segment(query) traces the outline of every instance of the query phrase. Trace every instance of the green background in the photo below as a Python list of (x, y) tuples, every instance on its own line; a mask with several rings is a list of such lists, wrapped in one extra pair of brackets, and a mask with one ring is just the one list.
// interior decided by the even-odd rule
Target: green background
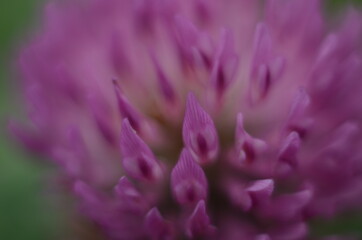
[(8, 120), (11, 118), (22, 119), (24, 111), (22, 110), (14, 79), (16, 75), (14, 67), (18, 48), (26, 42), (26, 38), (36, 29), (36, 21), (40, 20), (40, 0), (0, 0), (0, 239), (7, 240), (41, 240), (56, 239), (62, 229), (62, 225), (61, 217), (58, 213), (55, 201), (50, 200), (53, 196), (52, 190), (46, 184), (50, 176), (50, 166), (46, 166), (37, 161), (35, 156), (30, 156), (16, 145), (9, 136), (6, 128)]
[[(41, 15), (41, 0), (0, 0), (0, 239), (13, 240), (26, 240), (58, 239), (65, 226), (57, 205), (55, 199), (54, 192), (47, 183), (52, 171), (50, 166), (46, 166), (19, 149), (11, 140), (6, 131), (6, 124), (10, 116), (21, 119), (23, 111), (19, 102), (19, 96), (15, 93), (16, 85), (14, 81), (16, 74), (13, 68), (18, 47), (22, 45), (30, 34), (36, 27)], [(332, 222), (315, 222), (313, 229), (317, 235), (332, 232), (362, 232), (362, 222), (359, 214), (350, 214)], [(327, 1), (329, 11), (333, 13), (338, 12), (345, 3), (351, 1), (339, 0)], [(362, 0), (356, 0), (352, 2), (362, 3)]]

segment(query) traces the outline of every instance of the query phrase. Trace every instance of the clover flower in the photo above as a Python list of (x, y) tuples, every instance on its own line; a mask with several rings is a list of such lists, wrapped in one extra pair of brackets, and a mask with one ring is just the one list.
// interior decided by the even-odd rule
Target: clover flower
[(23, 75), (24, 93), (32, 126), (27, 128), (13, 122), (10, 127), (13, 133), (26, 147), (51, 159), (65, 177), (70, 191), (79, 205), (80, 212), (101, 229), (105, 237), (111, 239), (229, 239), (282, 240), (305, 239), (309, 237), (308, 222), (315, 217), (333, 217), (342, 211), (357, 208), (362, 199), (362, 145), (361, 19), (358, 12), (351, 9), (338, 27), (331, 28), (322, 13), (320, 0), (271, 0), (263, 1), (241, 0), (87, 0), (79, 1), (52, 2), (46, 9), (43, 32), (22, 52), (20, 63)]

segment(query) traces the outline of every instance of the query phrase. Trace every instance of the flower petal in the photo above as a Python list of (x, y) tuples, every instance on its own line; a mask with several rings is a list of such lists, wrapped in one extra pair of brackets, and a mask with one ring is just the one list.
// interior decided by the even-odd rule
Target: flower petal
[(228, 29), (224, 29), (221, 34), (221, 38), (218, 50), (215, 57), (210, 77), (210, 81), (214, 88), (216, 92), (219, 101), (227, 88), (231, 83), (233, 81), (234, 77), (236, 71), (239, 58), (236, 53), (234, 47), (234, 38), (231, 31)]
[(142, 119), (141, 115), (130, 103), (127, 99), (126, 97), (121, 90), (121, 89), (116, 80), (112, 80), (113, 83), (117, 99), (119, 112), (123, 118), (127, 118), (131, 125), (136, 131), (140, 131), (141, 129), (141, 123), (143, 119)]
[(253, 200), (253, 205), (262, 204), (268, 201), (270, 201), (269, 200), (274, 189), (274, 181), (271, 179), (261, 179), (263, 180), (258, 180), (251, 183), (249, 187), (246, 188), (246, 190), (252, 198)]
[(235, 143), (234, 147), (236, 152), (234, 158), (233, 162), (237, 165), (247, 165), (251, 164), (257, 160), (261, 153), (263, 153), (266, 149), (266, 143), (262, 140), (253, 137), (248, 134), (245, 130), (243, 126), (243, 117), (240, 112), (237, 116), (237, 120), (235, 132)]
[(169, 104), (175, 104), (175, 103), (177, 99), (176, 91), (175, 90), (171, 84), (170, 79), (168, 79), (168, 78), (162, 69), (159, 62), (158, 61), (154, 55), (151, 55), (152, 60), (155, 66), (156, 74), (157, 75), (158, 85), (161, 93), (165, 101)]
[(248, 211), (256, 207), (264, 206), (269, 202), (274, 189), (274, 181), (271, 179), (261, 179), (263, 180), (258, 180), (250, 182), (246, 185), (237, 181), (232, 181), (227, 184), (227, 192), (232, 203), (244, 211)]
[(128, 175), (140, 180), (152, 182), (160, 179), (163, 175), (161, 165), (155, 157), (151, 150), (144, 141), (140, 138), (132, 127), (128, 119), (124, 119), (122, 125), (120, 141), (120, 145), (122, 154), (122, 160), (123, 166)]
[(211, 225), (209, 216), (208, 216), (206, 212), (206, 208), (204, 200), (200, 200), (196, 206), (192, 214), (189, 218), (186, 225), (186, 234), (192, 239), (200, 237), (209, 237), (215, 234), (216, 230), (216, 228), (215, 227)]
[(187, 99), (185, 116), (183, 126), (183, 137), (184, 143), (186, 147), (194, 157), (197, 162), (202, 163), (209, 163), (215, 161), (218, 154), (219, 144), (217, 132), (214, 124), (212, 119), (206, 111), (201, 107), (197, 101), (195, 96), (190, 92)]
[(297, 167), (298, 163), (297, 154), (300, 148), (301, 142), (300, 136), (297, 132), (293, 131), (287, 136), (282, 145), (279, 151), (278, 156), (278, 174), (280, 174), (284, 175), (290, 173), (291, 169), (295, 169)]
[(122, 209), (131, 210), (135, 210), (139, 212), (143, 212), (147, 206), (147, 204), (144, 197), (133, 185), (127, 178), (127, 177), (123, 176), (119, 181), (114, 190), (117, 197), (120, 200), (120, 204)]
[(250, 74), (249, 93), (249, 99), (252, 104), (257, 103), (261, 100), (265, 98), (273, 85), (281, 76), (283, 72), (285, 63), (283, 58), (274, 54), (272, 40), (268, 29), (265, 24), (261, 23), (257, 25), (254, 41), (253, 57)]
[(183, 149), (177, 164), (173, 169), (171, 173), (171, 186), (173, 194), (176, 199), (180, 204), (185, 205), (196, 204), (200, 200), (205, 200), (207, 196), (207, 180), (203, 170), (195, 161), (190, 153), (187, 149)]
[(159, 211), (156, 207), (153, 207), (147, 214), (145, 218), (145, 224), (146, 232), (150, 238), (150, 239), (155, 240), (170, 240), (174, 239), (174, 233), (172, 228), (169, 222), (166, 221), (161, 215)]

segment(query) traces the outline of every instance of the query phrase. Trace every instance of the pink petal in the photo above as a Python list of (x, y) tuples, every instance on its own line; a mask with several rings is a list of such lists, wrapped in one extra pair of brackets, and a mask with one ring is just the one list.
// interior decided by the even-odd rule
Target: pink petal
[(166, 221), (161, 215), (158, 209), (155, 207), (150, 210), (147, 214), (145, 218), (145, 224), (146, 232), (150, 238), (150, 239), (155, 240), (170, 240), (174, 239), (174, 233), (172, 228), (169, 222)]
[(201, 200), (205, 200), (207, 196), (207, 180), (204, 172), (200, 166), (196, 163), (192, 156), (187, 149), (183, 149), (177, 164), (173, 169), (171, 173), (171, 186), (173, 194), (176, 199), (180, 204), (184, 205), (195, 204)]
[(143, 140), (138, 136), (136, 132), (131, 126), (130, 122), (126, 119), (124, 119), (122, 125), (120, 140), (120, 146), (122, 154), (122, 163), (125, 170), (127, 174), (137, 179), (144, 181), (155, 181), (160, 179), (163, 175), (161, 166), (158, 161), (155, 157), (151, 150)]
[(187, 99), (185, 116), (183, 126), (183, 138), (185, 146), (192, 154), (197, 162), (202, 163), (209, 163), (215, 161), (218, 154), (219, 144), (217, 132), (214, 124), (212, 119), (209, 115), (199, 104), (195, 96), (190, 92)]
[(209, 216), (208, 216), (206, 212), (206, 208), (204, 200), (200, 200), (196, 206), (192, 214), (189, 218), (186, 225), (186, 233), (190, 238), (205, 237), (209, 237), (213, 236), (216, 232), (216, 228), (215, 227), (211, 225)]

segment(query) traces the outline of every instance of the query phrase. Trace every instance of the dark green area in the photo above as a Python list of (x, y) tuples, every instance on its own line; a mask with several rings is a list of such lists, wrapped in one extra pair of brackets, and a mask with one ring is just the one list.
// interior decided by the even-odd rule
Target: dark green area
[(38, 9), (36, 6), (39, 1), (35, 0), (12, 0), (10, 1), (0, 1), (0, 239), (13, 240), (45, 240), (54, 239), (57, 231), (56, 222), (56, 207), (49, 204), (54, 201), (49, 201), (53, 194), (46, 193), (47, 181), (46, 173), (48, 174), (48, 169), (34, 160), (36, 159), (29, 159), (29, 155), (22, 151), (12, 142), (7, 133), (6, 124), (10, 116), (18, 118), (23, 115), (20, 106), (18, 99), (15, 95), (15, 78), (12, 70), (15, 60), (14, 56), (17, 50), (18, 46), (25, 42), (24, 38), (27, 34), (33, 28)]
[(334, 11), (343, 9), (346, 6), (351, 5), (359, 7), (362, 6), (362, 0), (326, 0), (325, 3), (326, 1), (327, 8), (332, 9)]
[[(60, 218), (57, 214), (56, 204), (50, 204), (49, 198), (52, 198), (47, 184), (50, 172), (50, 168), (38, 163), (11, 143), (5, 129), (8, 116), (22, 116), (18, 97), (14, 96), (16, 85), (14, 81), (15, 75), (11, 68), (14, 64), (16, 51), (21, 44), (27, 40), (23, 39), (36, 27), (35, 22), (40, 19), (38, 5), (41, 0), (0, 0), (0, 7), (0, 239), (13, 240), (20, 240), (25, 239), (30, 240), (55, 239), (56, 234), (60, 231)], [(313, 225), (313, 232), (317, 235), (322, 235), (334, 233), (359, 232), (362, 236), (362, 217), (358, 214), (351, 214), (333, 221), (315, 221)], [(347, 1), (343, 0), (330, 0), (327, 8), (336, 13), (345, 3), (356, 2), (361, 6), (362, 0)]]
[(345, 214), (336, 219), (328, 220), (322, 219), (314, 220), (311, 225), (311, 230), (314, 236), (323, 236), (337, 234), (362, 237), (362, 216), (360, 211), (353, 213), (353, 212)]

